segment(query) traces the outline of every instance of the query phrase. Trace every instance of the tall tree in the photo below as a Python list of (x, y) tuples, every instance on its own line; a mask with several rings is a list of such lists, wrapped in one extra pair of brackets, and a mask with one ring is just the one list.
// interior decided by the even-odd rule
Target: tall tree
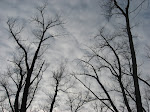
[[(99, 94), (93, 89), (87, 85), (88, 80), (86, 82), (77, 77), (77, 75), (74, 75), (76, 79), (80, 82), (89, 90), (93, 93), (94, 96), (106, 106), (108, 107), (109, 111), (118, 112), (119, 112), (119, 110), (131, 112), (134, 110), (138, 111), (136, 112), (141, 112), (146, 111), (144, 108), (142, 103), (141, 92), (143, 93), (140, 89), (139, 80), (143, 82), (147, 85), (150, 85), (145, 81), (139, 77), (135, 49), (133, 36), (132, 32), (132, 28), (130, 20), (131, 15), (137, 11), (139, 7), (141, 7), (145, 1), (145, 0), (141, 1), (138, 6), (134, 7), (135, 9), (132, 10), (131, 5), (136, 1), (130, 0), (121, 1), (117, 0), (108, 0), (104, 1), (101, 2), (105, 3), (102, 5), (104, 10), (105, 10), (105, 14), (108, 20), (110, 21), (112, 16), (114, 15), (118, 15), (114, 17), (119, 17), (124, 21), (120, 24), (125, 27), (119, 29), (119, 28), (112, 33), (107, 29), (103, 28), (99, 31), (99, 34), (95, 36), (96, 43), (95, 43), (94, 47), (90, 47), (91, 53), (88, 54), (87, 58), (79, 60), (84, 64), (86, 68), (84, 72), (79, 74), (81, 76), (85, 76), (89, 78), (89, 82), (93, 79), (98, 84), (100, 88), (99, 90), (101, 95), (97, 95)], [(114, 87), (109, 88), (102, 80), (103, 79), (102, 76), (107, 76), (107, 75), (112, 77), (111, 83), (115, 85), (113, 90), (112, 88)], [(113, 93), (118, 93), (119, 98), (121, 94), (122, 107), (118, 107), (119, 102), (115, 101), (111, 94)], [(134, 102), (136, 106), (133, 105)], [(109, 83), (109, 81), (106, 82)]]
[[(5, 74), (8, 76), (7, 79), (1, 80), (1, 86), (7, 96), (5, 97), (9, 100), (9, 104), (12, 112), (26, 112), (33, 100), (38, 87), (38, 85), (41, 79), (42, 79), (42, 75), (46, 68), (45, 61), (43, 58), (44, 51), (46, 50), (47, 43), (50, 38), (54, 38), (54, 35), (48, 33), (52, 28), (59, 27), (63, 24), (58, 15), (54, 18), (47, 18), (47, 16), (45, 12), (47, 4), (45, 4), (42, 6), (37, 8), (38, 14), (31, 18), (31, 22), (35, 23), (37, 28), (33, 29), (33, 35), (31, 35), (36, 42), (32, 42), (28, 44), (27, 45), (28, 41), (25, 41), (22, 34), (24, 27), (23, 25), (21, 28), (17, 22), (17, 19), (9, 18), (7, 22), (8, 28), (8, 30), (12, 38), (15, 42), (19, 51), (19, 55), (15, 55), (14, 61), (10, 61), (14, 64), (12, 71), (10, 70)], [(15, 88), (10, 88), (11, 84), (9, 85), (10, 81), (15, 84)]]
[[(112, 0), (108, 0), (108, 4), (111, 6), (108, 6), (109, 10), (109, 14), (113, 14), (113, 10), (117, 10), (115, 12), (122, 15), (124, 17), (125, 21), (125, 27), (128, 38), (128, 41), (130, 49), (131, 54), (132, 66), (132, 73), (133, 79), (135, 90), (134, 94), (135, 93), (136, 100), (135, 98), (136, 102), (137, 112), (141, 112), (143, 111), (142, 108), (142, 103), (140, 90), (138, 76), (137, 66), (137, 62), (135, 50), (133, 39), (133, 35), (131, 30), (130, 15), (132, 13), (136, 11), (145, 1), (146, 0), (142, 0), (140, 4), (136, 7), (135, 8), (134, 10), (130, 10), (131, 2), (134, 3), (135, 1), (134, 2), (131, 0), (126, 0), (125, 2), (121, 3), (123, 1)], [(123, 6), (121, 5), (122, 3), (123, 5)]]

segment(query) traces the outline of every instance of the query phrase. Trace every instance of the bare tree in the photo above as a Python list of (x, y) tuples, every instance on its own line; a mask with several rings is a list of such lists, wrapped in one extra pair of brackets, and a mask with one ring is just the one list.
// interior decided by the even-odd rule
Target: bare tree
[(143, 4), (146, 0), (142, 0), (139, 5), (134, 8), (136, 9), (131, 10), (131, 4), (132, 6), (131, 2), (134, 3), (134, 1), (128, 0), (126, 0), (123, 4), (122, 2), (123, 6), (122, 6), (120, 1), (114, 0), (109, 0), (109, 4), (111, 4), (111, 7), (108, 8), (110, 9), (109, 14), (111, 14), (112, 16), (114, 9), (116, 12), (116, 14), (120, 15), (119, 14), (123, 16), (125, 20), (125, 27), (128, 38), (131, 54), (132, 63), (133, 75), (132, 74), (134, 83), (135, 91), (136, 101), (137, 111), (140, 112), (142, 111), (142, 104), (140, 91), (138, 78), (137, 65), (136, 55), (134, 46), (133, 37), (132, 31), (131, 28), (132, 28), (130, 20), (130, 16), (134, 11), (134, 13), (141, 8)]
[(64, 65), (60, 65), (60, 66), (59, 70), (53, 72), (54, 85), (55, 89), (54, 92), (55, 90), (54, 94), (51, 99), (52, 100), (50, 106), (49, 112), (52, 112), (54, 108), (54, 104), (56, 103), (56, 99), (58, 94), (58, 90), (59, 92), (61, 85), (62, 87), (61, 82), (62, 80), (66, 74), (65, 73), (65, 66)]
[[(143, 104), (142, 106), (141, 94), (142, 90), (140, 90), (139, 80), (143, 82), (147, 85), (149, 85), (149, 83), (141, 78), (140, 77), (137, 70), (138, 70), (136, 56), (134, 43), (132, 31), (132, 27), (130, 24), (130, 15), (134, 12), (138, 10), (138, 8), (142, 6), (145, 1), (145, 0), (141, 1), (141, 3), (137, 6), (136, 6), (134, 10), (131, 10), (131, 0), (120, 1), (114, 0), (106, 0), (106, 4), (103, 5), (106, 12), (106, 16), (108, 17), (108, 21), (115, 13), (118, 17), (119, 16), (125, 20), (125, 24), (123, 23), (124, 28), (116, 29), (119, 31), (111, 33), (104, 28), (102, 28), (97, 36), (95, 36), (96, 43), (94, 47), (90, 47), (91, 53), (89, 54), (88, 55), (86, 59), (82, 59), (80, 60), (84, 65), (86, 67), (84, 72), (79, 74), (80, 76), (84, 76), (89, 78), (89, 82), (95, 81), (99, 86), (100, 90), (99, 94), (89, 87), (87, 83), (82, 80), (76, 75), (73, 76), (80, 82), (100, 101), (106, 106), (108, 107), (108, 109), (114, 112), (125, 111), (131, 112), (136, 110), (137, 112), (141, 112), (145, 111)], [(112, 78), (110, 82), (108, 81), (107, 80), (108, 85), (110, 83), (114, 85), (114, 87), (109, 88), (102, 80), (106, 80), (101, 76), (107, 76)], [(114, 101), (112, 94), (117, 94), (120, 100), (118, 103), (118, 101)], [(93, 79), (92, 81), (90, 80)], [(117, 105), (119, 104), (120, 106)]]
[[(65, 63), (61, 63), (57, 69), (52, 71), (52, 76), (50, 79), (51, 80), (51, 84), (48, 85), (50, 85), (49, 87), (51, 88), (46, 88), (46, 92), (45, 93), (47, 98), (44, 105), (42, 105), (43, 110), (42, 108), (42, 110), (46, 112), (53, 112), (54, 108), (58, 106), (60, 104), (59, 100), (60, 102), (61, 98), (59, 94), (61, 94), (61, 96), (63, 95), (64, 97), (68, 89), (70, 89), (72, 86), (72, 84), (70, 84), (70, 77), (67, 73), (66, 67), (66, 63), (64, 62)], [(51, 77), (51, 74), (49, 74), (50, 75)]]
[[(37, 7), (38, 14), (33, 17), (32, 16), (31, 22), (32, 22), (37, 25), (36, 26), (35, 30), (33, 32), (33, 37), (35, 37), (36, 42), (29, 44), (25, 44), (27, 43), (22, 36), (24, 35), (20, 34), (23, 32), (24, 26), (20, 27), (17, 23), (17, 19), (9, 18), (7, 22), (8, 28), (8, 30), (12, 38), (15, 42), (17, 45), (18, 50), (19, 48), (19, 56), (15, 56), (14, 60), (12, 61), (11, 61), (14, 65), (12, 70), (8, 70), (8, 73), (5, 74), (9, 77), (5, 80), (1, 80), (1, 86), (3, 90), (7, 96), (5, 97), (8, 99), (10, 108), (12, 112), (26, 112), (26, 111), (30, 106), (33, 100), (39, 84), (41, 79), (42, 79), (42, 75), (46, 68), (45, 60), (43, 60), (43, 55), (46, 48), (47, 43), (46, 43), (49, 39), (54, 37), (56, 35), (49, 34), (48, 31), (53, 28), (58, 27), (59, 27), (63, 24), (59, 16), (55, 16), (57, 17), (51, 19), (46, 17), (45, 8), (46, 10), (46, 4), (41, 7)], [(10, 80), (14, 85), (9, 84)], [(30, 47), (34, 45), (34, 48)], [(14, 86), (11, 89), (10, 86)]]
[[(131, 2), (134, 3), (135, 1), (130, 0), (126, 0), (126, 1), (121, 3), (120, 1), (114, 0), (108, 0), (110, 5), (109, 6), (107, 5), (110, 10), (108, 12), (110, 13), (107, 13), (112, 15), (114, 10), (115, 10), (115, 13), (119, 15), (122, 15), (125, 20), (125, 31), (127, 35), (128, 39), (129, 46), (131, 54), (132, 75), (133, 79), (135, 92), (133, 93), (135, 93), (135, 97), (136, 103), (137, 112), (141, 112), (143, 111), (142, 106), (141, 94), (139, 84), (138, 76), (137, 63), (135, 49), (133, 40), (133, 36), (131, 28), (132, 28), (130, 20), (130, 16), (133, 12), (135, 13), (141, 6), (142, 8), (142, 6), (145, 1), (145, 0), (140, 1), (140, 4), (139, 5), (134, 8), (136, 9), (131, 10), (131, 4), (132, 6)], [(121, 5), (122, 4), (124, 5)]]

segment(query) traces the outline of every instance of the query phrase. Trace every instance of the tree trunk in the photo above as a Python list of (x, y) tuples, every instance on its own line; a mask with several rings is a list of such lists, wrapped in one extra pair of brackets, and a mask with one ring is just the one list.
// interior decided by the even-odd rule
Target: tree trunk
[(31, 71), (30, 69), (27, 75), (26, 82), (23, 94), (22, 103), (21, 108), (21, 112), (26, 112), (27, 107), (26, 109), (27, 102), (28, 94), (28, 93), (30, 85), (30, 81), (32, 72), (34, 70)]
[(127, 33), (129, 38), (129, 42), (131, 54), (132, 62), (133, 74), (133, 78), (135, 90), (135, 96), (136, 100), (137, 112), (143, 112), (142, 105), (141, 95), (140, 91), (138, 78), (137, 69), (137, 64), (135, 51), (134, 47), (133, 38), (130, 27), (130, 24), (128, 12), (127, 10), (126, 17), (126, 23)]
[(19, 102), (18, 104), (19, 100), (19, 96), (22, 86), (23, 76), (21, 76), (21, 79), (19, 85), (18, 90), (16, 94), (14, 106), (15, 112), (19, 112)]
[(58, 88), (59, 82), (57, 82), (55, 92), (51, 105), (50, 110), (49, 112), (52, 112), (53, 110), (56, 99), (58, 91)]

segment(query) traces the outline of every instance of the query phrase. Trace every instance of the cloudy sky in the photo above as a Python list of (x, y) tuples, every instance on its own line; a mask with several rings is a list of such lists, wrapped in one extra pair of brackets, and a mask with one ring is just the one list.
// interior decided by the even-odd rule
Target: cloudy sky
[[(52, 16), (52, 17), (57, 14), (61, 15), (64, 22), (65, 31), (60, 33), (60, 34), (64, 35), (62, 37), (58, 37), (55, 41), (54, 45), (52, 45), (50, 50), (54, 51), (53, 55), (55, 55), (50, 58), (54, 61), (53, 57), (58, 59), (63, 58), (69, 58), (69, 60), (73, 60), (73, 59), (81, 57), (83, 54), (81, 46), (87, 45), (87, 44), (91, 38), (95, 36), (98, 29), (106, 24), (111, 28), (111, 23), (107, 23), (106, 19), (102, 16), (103, 12), (100, 8), (100, 0), (51, 0), (53, 1), (48, 1), (48, 15)], [(41, 4), (42, 0), (0, 0), (0, 25), (1, 23), (0, 30), (0, 51), (1, 53), (0, 58), (0, 62), (3, 63), (7, 63), (8, 58), (7, 58), (11, 53), (14, 46), (11, 39), (10, 39), (7, 31), (7, 27), (6, 22), (9, 17), (21, 18), (22, 19), (28, 20), (34, 15), (36, 11), (35, 8)], [(150, 31), (149, 33), (150, 25), (149, 27), (150, 21), (149, 22), (150, 14), (150, 8), (145, 5), (142, 9), (141, 13), (134, 20), (138, 25), (134, 30), (135, 34), (139, 36), (138, 39), (142, 44), (142, 46), (149, 43), (147, 43), (147, 39), (149, 39)]]
[[(109, 22), (111, 23), (107, 23), (108, 22), (102, 14), (103, 12), (100, 7), (100, 0), (48, 0), (48, 5), (47, 9), (48, 11), (48, 15), (53, 17), (53, 16), (57, 14), (61, 15), (63, 20), (65, 24), (64, 25), (65, 29), (59, 33), (63, 35), (56, 38), (50, 43), (50, 47), (48, 51), (47, 52), (50, 56), (46, 56), (51, 64), (51, 66), (55, 66), (62, 60), (67, 59), (70, 64), (76, 59), (78, 58), (82, 58), (84, 55), (86, 47), (84, 46), (89, 45), (90, 45), (92, 40), (91, 40), (96, 34), (98, 29), (106, 24), (106, 22), (108, 26), (111, 30), (113, 24), (113, 21)], [(44, 1), (42, 0), (0, 0), (0, 66), (1, 64), (0, 70), (4, 72), (5, 69), (9, 64), (8, 60), (10, 59), (13, 53), (12, 51), (15, 50), (15, 46), (14, 42), (9, 36), (6, 23), (7, 22), (7, 18), (12, 17), (20, 18), (22, 20), (26, 23), (27, 21), (25, 20), (29, 20), (34, 14), (36, 12), (35, 7), (39, 5)], [(134, 34), (138, 35), (137, 39), (137, 43), (141, 43), (137, 45), (138, 51), (141, 57), (143, 56), (144, 58), (145, 51), (140, 49), (144, 49), (144, 48), (146, 44), (150, 44), (150, 8), (148, 5), (144, 5), (139, 15), (137, 15), (135, 20), (131, 21), (139, 24), (134, 28)], [(145, 66), (145, 71), (149, 72), (148, 68), (149, 67)], [(139, 58), (140, 62), (145, 63), (141, 58)], [(24, 34), (25, 37), (30, 35)], [(71, 70), (74, 67), (70, 67)], [(115, 22), (117, 22), (117, 20), (114, 21)]]
[[(85, 44), (85, 46), (87, 41), (88, 43), (89, 38), (93, 36), (101, 24), (103, 24), (103, 18), (100, 13), (100, 9), (98, 3), (100, 3), (96, 0), (92, 1), (88, 0), (59, 0), (53, 0), (48, 2), (48, 15), (52, 16), (52, 17), (57, 14), (61, 15), (64, 22), (65, 31), (59, 35), (66, 35), (55, 39), (55, 43), (52, 43), (55, 45), (51, 45), (51, 49), (50, 49), (53, 54), (51, 57), (51, 60), (56, 60), (60, 61), (61, 58), (69, 58), (70, 61), (76, 58), (80, 58), (83, 53), (80, 47), (80, 46)], [(1, 7), (0, 14), (0, 24), (1, 22), (0, 31), (0, 36), (1, 34), (0, 43), (0, 49), (1, 54), (0, 57), (0, 62), (3, 63), (7, 63), (7, 61), (9, 57), (14, 46), (14, 44), (12, 44), (12, 40), (10, 39), (7, 31), (7, 27), (6, 22), (9, 17), (13, 17), (23, 19), (30, 19), (34, 14), (36, 12), (35, 7), (39, 5), (41, 5), (41, 1), (37, 0), (1, 0), (0, 3), (0, 9)]]

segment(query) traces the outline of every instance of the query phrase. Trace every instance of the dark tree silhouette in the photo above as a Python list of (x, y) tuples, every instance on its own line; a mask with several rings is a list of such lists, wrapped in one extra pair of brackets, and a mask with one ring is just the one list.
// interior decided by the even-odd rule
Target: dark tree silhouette
[[(139, 7), (141, 7), (145, 1), (145, 0), (141, 1), (141, 3), (132, 10), (131, 6), (134, 2), (130, 0), (121, 1), (117, 0), (105, 0), (107, 1), (102, 1), (103, 3), (102, 7), (105, 11), (105, 14), (108, 20), (110, 21), (114, 14), (118, 16), (122, 19), (126, 21), (120, 24), (123, 24), (124, 28), (116, 29), (119, 30), (112, 33), (108, 31), (105, 27), (100, 30), (98, 35), (96, 35), (94, 39), (96, 40), (94, 47), (90, 47), (91, 52), (86, 56), (88, 57), (84, 59), (80, 59), (80, 60), (83, 64), (85, 66), (85, 70), (84, 72), (73, 76), (81, 83), (89, 90), (90, 90), (93, 95), (106, 106), (108, 107), (108, 111), (119, 112), (120, 110), (122, 111), (126, 111), (131, 112), (135, 110), (139, 112), (147, 111), (144, 108), (141, 96), (141, 92), (144, 93), (140, 88), (139, 81), (145, 82), (144, 83), (149, 87), (149, 83), (145, 80), (140, 77), (138, 73), (138, 70), (135, 49), (132, 31), (132, 27), (130, 21), (130, 15), (134, 12), (135, 14)], [(78, 75), (87, 77), (87, 80), (89, 77), (89, 84), (92, 78), (93, 79), (92, 81), (96, 81), (100, 88), (99, 90), (101, 95), (101, 96), (96, 92), (92, 89), (88, 87), (88, 83), (78, 78)], [(110, 83), (114, 84), (114, 88), (110, 88), (101, 80), (103, 79), (102, 76), (107, 76), (108, 73), (110, 75), (113, 80), (110, 81)], [(122, 103), (121, 104), (119, 108), (117, 105), (121, 103), (113, 100), (112, 94), (116, 94), (117, 93), (119, 98), (121, 96)], [(108, 83), (109, 85), (109, 81), (105, 81)]]
[[(46, 4), (41, 7), (37, 7), (38, 14), (31, 18), (31, 24), (32, 22), (37, 25), (36, 26), (35, 30), (33, 31), (33, 35), (32, 35), (36, 41), (36, 42), (29, 44), (25, 44), (29, 41), (25, 41), (22, 34), (24, 27), (19, 27), (19, 24), (17, 23), (17, 19), (9, 18), (7, 22), (8, 28), (9, 34), (10, 32), (11, 37), (15, 42), (19, 51), (19, 53), (14, 55), (14, 59), (15, 60), (11, 61), (14, 65), (12, 69), (13, 70), (8, 69), (8, 72), (4, 74), (7, 75), (7, 79), (2, 78), (1, 82), (1, 86), (3, 89), (6, 95), (5, 99), (8, 99), (10, 108), (12, 112), (26, 112), (26, 111), (30, 106), (32, 102), (37, 91), (38, 85), (39, 84), (41, 79), (42, 79), (42, 75), (46, 68), (45, 60), (43, 59), (43, 55), (46, 48), (47, 43), (50, 38), (54, 38), (54, 35), (48, 33), (48, 30), (49, 32), (51, 28), (59, 27), (63, 24), (58, 15), (54, 18), (47, 18), (47, 16), (45, 12), (46, 8)], [(10, 83), (9, 85), (10, 80), (13, 84), (14, 84), (12, 89)], [(34, 48), (31, 47), (33, 44)]]
[(58, 66), (60, 67), (55, 70), (52, 70), (52, 74), (49, 74), (49, 76), (53, 76), (48, 79), (52, 81), (48, 84), (50, 88), (46, 89), (48, 88), (44, 88), (48, 91), (43, 92), (45, 93), (47, 98), (46, 99), (44, 105), (40, 105), (42, 106), (42, 110), (46, 112), (53, 112), (54, 108), (58, 107), (59, 108), (58, 106), (62, 104), (61, 103), (60, 98), (61, 100), (60, 94), (65, 96), (67, 92), (71, 87), (72, 89), (72, 84), (70, 84), (70, 75), (67, 74), (66, 63), (64, 62), (62, 63)]
[(59, 69), (58, 70), (53, 72), (53, 78), (55, 83), (54, 86), (55, 90), (53, 91), (55, 91), (53, 97), (50, 99), (52, 100), (50, 106), (49, 112), (52, 112), (54, 108), (54, 104), (56, 103), (56, 99), (61, 86), (62, 86), (61, 83), (62, 79), (64, 78), (66, 74), (65, 73), (65, 65), (61, 64)]

